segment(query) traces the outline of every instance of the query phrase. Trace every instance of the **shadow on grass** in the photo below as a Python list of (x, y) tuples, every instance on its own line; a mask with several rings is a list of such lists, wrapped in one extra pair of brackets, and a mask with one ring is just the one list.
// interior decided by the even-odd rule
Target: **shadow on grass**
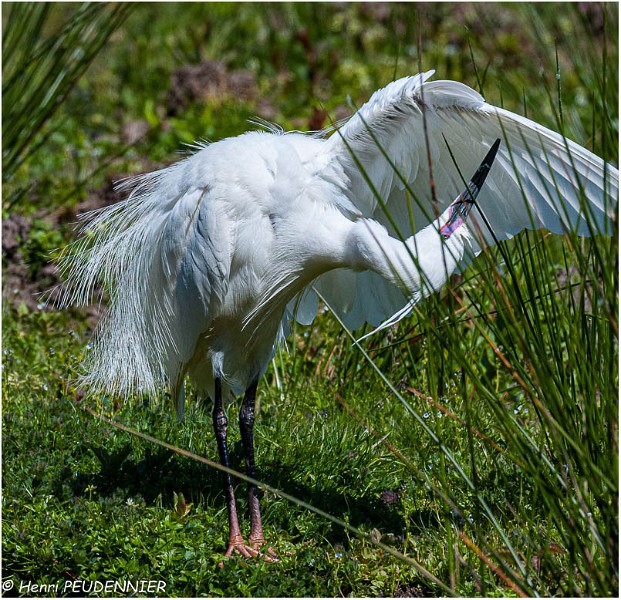
[[(207, 466), (178, 456), (170, 450), (146, 448), (143, 459), (135, 460), (131, 457), (132, 445), (128, 443), (112, 453), (90, 444), (85, 445), (84, 451), (90, 451), (97, 457), (100, 467), (99, 473), (74, 473), (68, 482), (74, 496), (97, 495), (106, 498), (116, 495), (122, 489), (128, 497), (140, 496), (147, 504), (160, 503), (164, 508), (174, 509), (174, 495), (181, 491), (188, 501), (218, 510), (225, 506), (221, 473)], [(415, 511), (405, 520), (397, 493), (378, 490), (361, 494), (355, 489), (345, 495), (328, 482), (314, 486), (302, 485), (296, 478), (295, 469), (290, 466), (271, 463), (259, 470), (259, 479), (336, 517), (368, 531), (374, 529), (394, 535), (397, 541), (402, 541), (405, 528), (411, 533), (439, 527), (438, 515), (432, 510)], [(331, 544), (344, 544), (347, 540), (346, 532), (335, 523), (327, 522), (324, 535)], [(246, 483), (238, 482), (235, 487), (240, 518), (244, 519), (247, 514)], [(233, 468), (243, 471), (243, 458), (234, 446), (231, 457)], [(282, 522), (273, 524), (288, 530), (290, 523)], [(269, 504), (268, 500), (261, 502), (265, 510)]]

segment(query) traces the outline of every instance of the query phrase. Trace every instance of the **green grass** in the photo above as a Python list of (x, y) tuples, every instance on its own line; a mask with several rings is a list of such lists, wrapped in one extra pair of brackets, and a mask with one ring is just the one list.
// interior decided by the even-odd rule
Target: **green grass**
[[(73, 386), (95, 320), (78, 311), (51, 312), (17, 300), (12, 288), (3, 290), (3, 582), (15, 584), (12, 594), (27, 595), (24, 582), (43, 586), (28, 595), (69, 595), (75, 581), (163, 581), (166, 596), (376, 596), (408, 591), (436, 595), (608, 596), (618, 594), (618, 239), (579, 240), (530, 232), (483, 255), (439, 295), (428, 299), (399, 328), (366, 339), (360, 349), (329, 312), (294, 333), (261, 383), (256, 434), (258, 478), (267, 485), (261, 502), (267, 539), (283, 560), (273, 564), (234, 557), (219, 568), (228, 532), (219, 472), (207, 465), (126, 432), (94, 417), (88, 409), (133, 429), (215, 461), (217, 455), (209, 408), (190, 401), (185, 420), (178, 425), (166, 392), (159, 399), (136, 398), (122, 405), (112, 397), (92, 397)], [(373, 90), (395, 77), (418, 72), (418, 38), (423, 35), (422, 68), (437, 68), (437, 77), (459, 79), (482, 91), (488, 100), (536, 119), (617, 163), (618, 20), (614, 6), (538, 5), (438, 5), (428, 6), (166, 4), (137, 6), (52, 115), (23, 126), (38, 128), (24, 152), (17, 152), (22, 136), (4, 147), (14, 169), (3, 188), (3, 219), (22, 215), (32, 226), (3, 268), (13, 274), (14, 261), (27, 260), (23, 284), (45, 286), (44, 260), (70, 236), (75, 205), (115, 178), (171, 161), (182, 143), (204, 137), (217, 139), (245, 131), (248, 117), (262, 113), (287, 128), (308, 128), (325, 108), (333, 117), (345, 112), (347, 93), (359, 106)], [(169, 115), (170, 74), (178, 66), (217, 57), (231, 70), (247, 69), (254, 75), (255, 95), (243, 100), (224, 93)], [(42, 32), (53, 32), (76, 7), (54, 5)], [(142, 119), (148, 124), (143, 138), (129, 144), (120, 133), (126, 123)], [(237, 426), (230, 427), (234, 468), (242, 472), (243, 456)], [(248, 526), (245, 484), (240, 480), (237, 495), (244, 528)], [(26, 98), (28, 81), (10, 92)], [(48, 108), (34, 100), (40, 115)]]

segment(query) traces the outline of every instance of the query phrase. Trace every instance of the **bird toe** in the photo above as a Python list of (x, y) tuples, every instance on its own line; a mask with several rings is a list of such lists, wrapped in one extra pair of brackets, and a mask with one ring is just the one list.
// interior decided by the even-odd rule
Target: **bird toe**
[[(226, 558), (230, 558), (235, 553), (240, 553), (243, 557), (248, 558), (260, 557), (267, 562), (279, 562), (279, 558), (275, 551), (269, 546), (264, 553), (260, 549), (265, 543), (265, 539), (251, 539), (249, 544), (246, 543), (242, 537), (236, 537), (230, 540), (227, 550), (224, 556)], [(219, 567), (222, 568), (224, 563), (220, 560)]]

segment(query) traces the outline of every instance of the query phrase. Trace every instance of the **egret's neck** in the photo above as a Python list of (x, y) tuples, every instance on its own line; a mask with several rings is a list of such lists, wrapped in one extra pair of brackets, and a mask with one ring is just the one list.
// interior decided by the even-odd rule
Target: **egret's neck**
[(463, 256), (464, 241), (467, 237), (466, 228), (460, 226), (446, 239), (446, 232), (440, 228), (446, 221), (446, 213), (431, 224), (403, 242), (390, 236), (384, 227), (374, 220), (361, 218), (353, 221), (335, 209), (328, 218), (304, 220), (302, 227), (309, 222), (319, 222), (322, 227), (316, 227), (311, 236), (305, 234), (298, 220), (295, 228), (282, 235), (281, 246), (272, 257), (271, 267), (262, 281), (263, 293), (244, 319), (243, 328), (249, 338), (269, 324), (273, 329), (277, 327), (287, 304), (294, 296), (317, 277), (330, 270), (340, 268), (374, 271), (401, 289), (415, 301), (439, 290), (453, 272)]
[(447, 239), (439, 232), (442, 217), (403, 242), (390, 236), (384, 227), (372, 220), (361, 219), (354, 224), (350, 246), (351, 250), (350, 260), (354, 268), (372, 270), (412, 295), (422, 297), (439, 290), (456, 268), (464, 253), (464, 241), (468, 236), (466, 228), (461, 227)]

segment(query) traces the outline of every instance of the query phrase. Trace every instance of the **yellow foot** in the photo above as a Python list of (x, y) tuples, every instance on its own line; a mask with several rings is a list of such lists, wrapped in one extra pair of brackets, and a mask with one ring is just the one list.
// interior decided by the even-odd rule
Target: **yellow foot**
[[(278, 562), (279, 558), (275, 552), (270, 546), (265, 553), (262, 552), (258, 549), (266, 542), (263, 540), (251, 540), (252, 545), (246, 544), (241, 536), (237, 536), (233, 539), (230, 539), (228, 548), (224, 556), (227, 558), (231, 557), (233, 553), (239, 553), (246, 558), (256, 557), (260, 557), (267, 562)], [(223, 561), (219, 561), (218, 565), (221, 569), (223, 566)]]
[[(254, 536), (251, 534), (249, 541), (253, 549), (257, 551), (266, 544), (265, 540), (262, 535), (256, 535)], [(279, 562), (279, 558), (275, 551), (271, 547), (267, 547), (265, 553), (259, 552), (259, 555), (263, 557), (265, 561), (270, 562)]]

